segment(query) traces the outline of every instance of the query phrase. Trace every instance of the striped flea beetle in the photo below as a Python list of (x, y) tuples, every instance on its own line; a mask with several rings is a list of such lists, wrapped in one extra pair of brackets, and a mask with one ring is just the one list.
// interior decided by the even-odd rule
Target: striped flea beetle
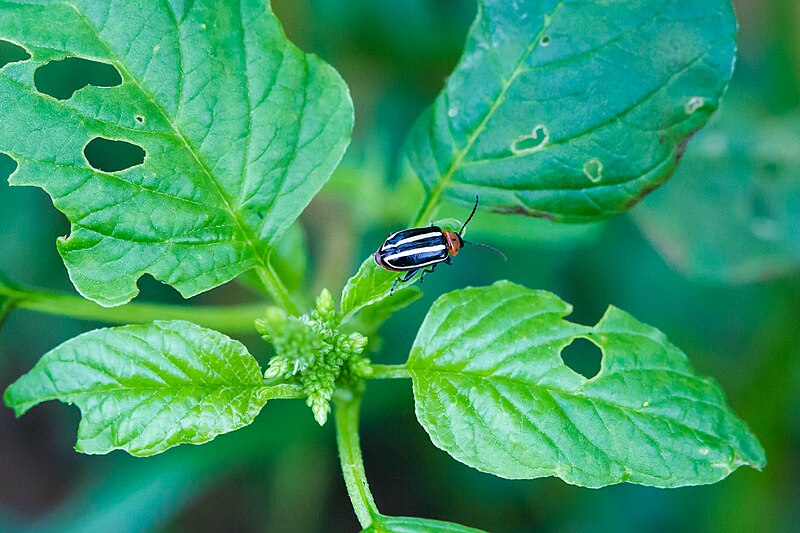
[(471, 213), (458, 232), (449, 231), (433, 225), (428, 227), (407, 229), (389, 235), (384, 242), (374, 254), (374, 259), (377, 265), (392, 272), (406, 272), (403, 276), (397, 278), (391, 287), (390, 294), (394, 291), (397, 284), (406, 282), (411, 280), (417, 272), (421, 272), (420, 277), (422, 283), (425, 274), (434, 272), (439, 263), (451, 264), (453, 255), (455, 257), (466, 243), (490, 249), (506, 260), (505, 254), (487, 245), (465, 241), (462, 237), (464, 230), (475, 214), (478, 206), (479, 199), (476, 194), (476, 201)]

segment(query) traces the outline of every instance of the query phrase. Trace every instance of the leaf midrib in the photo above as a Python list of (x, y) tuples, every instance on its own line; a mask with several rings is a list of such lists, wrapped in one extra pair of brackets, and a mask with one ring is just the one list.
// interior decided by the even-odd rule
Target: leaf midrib
[[(169, 116), (164, 108), (128, 69), (122, 60), (100, 33), (94, 25), (76, 6), (68, 2), (60, 3), (72, 9), (76, 13), (86, 26), (96, 37), (99, 43), (107, 50), (109, 57), (121, 71), (124, 76), (128, 79), (140, 90), (159, 113), (170, 127), (200, 168), (223, 202), (225, 209), (229, 214), (244, 237), (253, 254), (253, 257), (263, 271), (269, 271), (269, 266), (259, 251), (255, 240), (255, 236), (251, 234), (237, 212), (233, 208), (229, 199), (213, 175), (210, 169), (204, 162), (189, 141), (178, 128), (173, 119)], [(182, 71), (179, 77), (183, 76)]]
[[(545, 22), (517, 63), (509, 78), (502, 83), (500, 91), (482, 120), (468, 138), (464, 146), (456, 153), (448, 170), (443, 174), (429, 196), (425, 206), (416, 221), (415, 225), (420, 225), (425, 221), (421, 218), (428, 216), (426, 207), (437, 205), (442, 194), (449, 184), (456, 172), (460, 167), (463, 160), (470, 151), (477, 139), (485, 129), (491, 119), (502, 104), (506, 94), (512, 85), (523, 71), (523, 66), (532, 53), (537, 49), (541, 39), (549, 28), (557, 13), (565, 5), (565, 0), (561, 0), (555, 7), (549, 15), (545, 15)], [(480, 16), (476, 21), (476, 26), (481, 20)]]
[(237, 386), (231, 385), (221, 386), (188, 384), (184, 386), (171, 385), (167, 386), (122, 386), (108, 387), (78, 392), (66, 392), (23, 400), (19, 404), (31, 403), (34, 405), (48, 401), (73, 401), (73, 399), (95, 396), (107, 393), (133, 392), (142, 391), (180, 392), (186, 390), (216, 391), (220, 392), (227, 391), (244, 391), (248, 390), (274, 392), (267, 399), (302, 397), (300, 388), (290, 385), (268, 385), (261, 383), (254, 383)]

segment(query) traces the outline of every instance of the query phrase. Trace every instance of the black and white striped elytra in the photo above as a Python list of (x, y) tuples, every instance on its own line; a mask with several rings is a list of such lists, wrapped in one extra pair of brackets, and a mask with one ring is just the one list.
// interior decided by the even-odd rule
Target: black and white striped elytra
[(448, 239), (443, 230), (436, 225), (424, 228), (416, 228), (400, 231), (390, 235), (376, 253), (376, 260), (380, 266), (392, 271), (403, 271), (420, 269), (443, 261), (448, 262), (449, 258), (448, 247)]
[[(466, 226), (475, 214), (478, 204), (478, 196), (472, 211), (458, 233), (442, 229), (437, 226), (407, 229), (391, 234), (375, 253), (374, 258), (377, 265), (387, 270), (395, 272), (406, 272), (403, 276), (397, 278), (393, 284), (389, 294), (393, 293), (397, 283), (406, 282), (412, 279), (417, 272), (421, 272), (420, 283), (426, 273), (432, 273), (439, 263), (451, 264), (452, 259), (466, 243), (461, 236)], [(502, 253), (490, 247), (475, 243), (469, 243), (489, 248), (506, 258)]]

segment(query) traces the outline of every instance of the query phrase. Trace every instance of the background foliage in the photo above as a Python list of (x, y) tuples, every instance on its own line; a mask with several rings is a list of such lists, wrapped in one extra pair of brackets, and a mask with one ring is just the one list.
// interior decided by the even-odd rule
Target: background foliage
[[(771, 461), (763, 473), (742, 469), (722, 484), (668, 491), (624, 485), (589, 492), (553, 479), (510, 482), (470, 470), (433, 447), (415, 420), (408, 382), (371, 383), (364, 406), (362, 443), (373, 492), (385, 513), (453, 520), (494, 531), (697, 529), (725, 531), (787, 530), (800, 519), (795, 504), (800, 466), (800, 362), (796, 336), (800, 305), (798, 235), (800, 172), (791, 155), (800, 152), (794, 115), (800, 106), (800, 9), (793, 0), (737, 0), (740, 53), (736, 75), (717, 122), (690, 144), (686, 163), (669, 184), (627, 215), (599, 225), (556, 227), (546, 222), (514, 217), (498, 231), (497, 217), (481, 214), (471, 229), (471, 237), (500, 246), (510, 256), (507, 265), (473, 249), (426, 281), (424, 298), (392, 318), (384, 329), (383, 362), (402, 363), (425, 311), (439, 294), (468, 285), (486, 285), (500, 278), (556, 293), (576, 306), (571, 321), (596, 324), (610, 302), (665, 332), (673, 343), (691, 355), (694, 368), (719, 380), (731, 404), (758, 435)], [(254, 425), (203, 447), (183, 447), (144, 462), (118, 453), (103, 457), (80, 456), (72, 451), (78, 411), (56, 404), (43, 405), (15, 423), (10, 410), (0, 408), (0, 530), (64, 531), (240, 529), (250, 531), (352, 531), (358, 529), (335, 460), (332, 426), (319, 430), (301, 403), (273, 403)], [(421, 192), (399, 161), (400, 146), (415, 117), (431, 102), (455, 63), (474, 12), (474, 3), (451, 0), (352, 0), (274, 0), (274, 7), (290, 38), (303, 49), (314, 51), (339, 70), (351, 89), (356, 107), (356, 133), (343, 165), (301, 219), (311, 251), (308, 276), (319, 287), (337, 288), (389, 231), (403, 225), (420, 204)], [(1, 268), (19, 282), (69, 291), (71, 286), (53, 243), (69, 227), (40, 189), (10, 188), (0, 179)], [(0, 387), (4, 388), (52, 347), (98, 325), (18, 311), (0, 331)], [(253, 298), (248, 291), (231, 286), (200, 296), (191, 303), (238, 303)], [(181, 302), (175, 291), (144, 278), (142, 299)], [(713, 164), (723, 150), (745, 160), (727, 180)], [(256, 336), (242, 339), (263, 364), (267, 356)], [(707, 239), (700, 244), (682, 241), (687, 227)], [(445, 216), (464, 216), (463, 209), (450, 206), (441, 210)], [(757, 239), (758, 246), (740, 246), (747, 239)]]

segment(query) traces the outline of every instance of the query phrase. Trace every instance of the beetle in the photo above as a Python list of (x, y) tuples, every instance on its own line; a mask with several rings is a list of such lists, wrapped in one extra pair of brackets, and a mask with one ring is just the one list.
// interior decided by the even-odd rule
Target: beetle
[(465, 241), (462, 237), (464, 230), (477, 211), (479, 198), (476, 194), (475, 204), (469, 216), (458, 232), (448, 231), (434, 225), (421, 228), (411, 228), (390, 234), (374, 255), (374, 259), (377, 265), (389, 271), (396, 272), (405, 272), (404, 276), (397, 277), (389, 291), (392, 295), (397, 284), (410, 281), (419, 271), (421, 283), (426, 273), (433, 273), (438, 265), (443, 262), (449, 265), (465, 244), (470, 244), (490, 249), (506, 260), (506, 256), (501, 252), (487, 245)]

